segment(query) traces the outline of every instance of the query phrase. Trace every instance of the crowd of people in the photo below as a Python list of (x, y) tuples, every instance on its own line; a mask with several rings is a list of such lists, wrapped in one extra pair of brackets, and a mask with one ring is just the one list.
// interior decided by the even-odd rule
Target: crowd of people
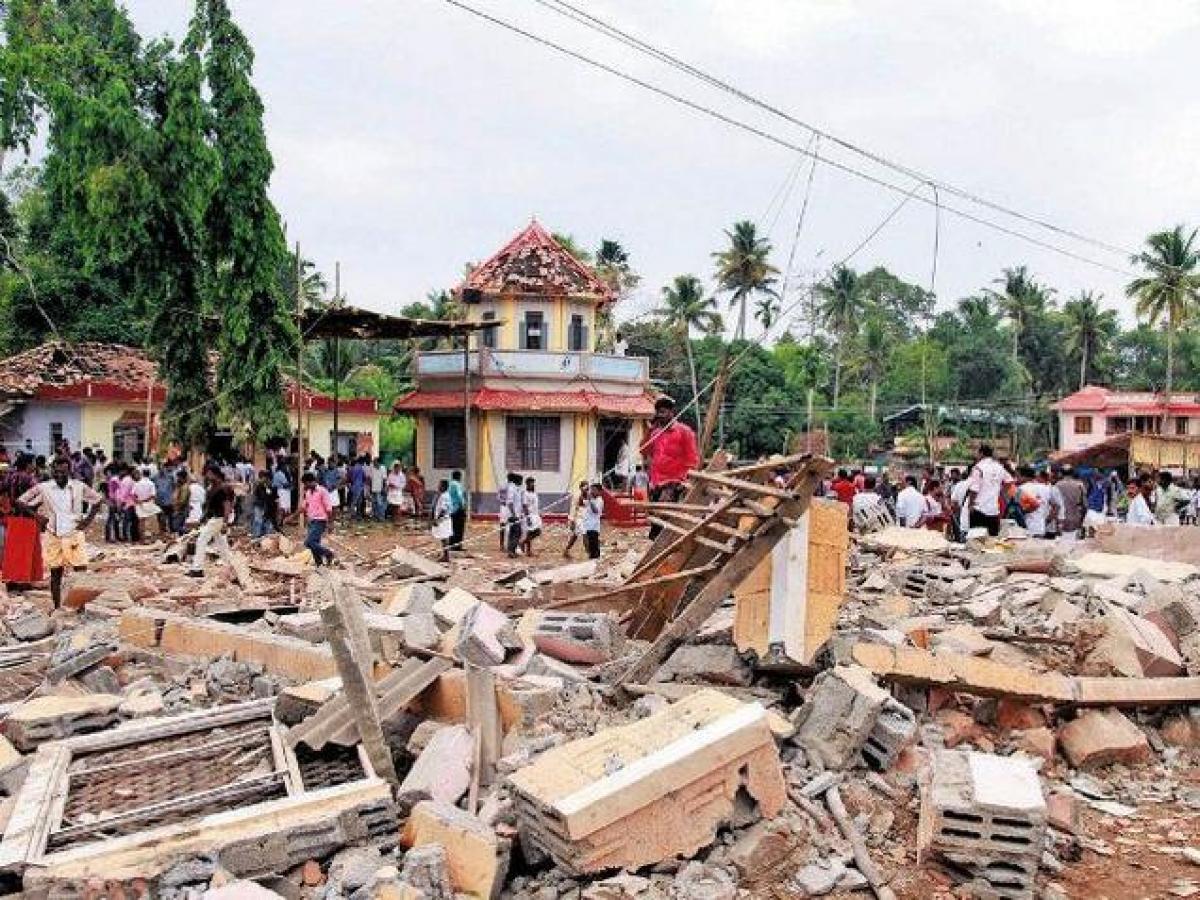
[(1106, 521), (1120, 521), (1139, 526), (1200, 524), (1200, 478), (1185, 486), (1168, 471), (1141, 473), (1125, 481), (1116, 471), (1048, 465), (1014, 467), (1011, 463), (997, 459), (991, 446), (981, 446), (976, 462), (967, 468), (927, 469), (920, 475), (908, 474), (894, 481), (888, 472), (876, 475), (841, 468), (821, 491), (849, 505), (854, 527), (865, 530), (882, 521), (893, 521), (905, 527), (934, 529), (957, 541), (965, 541), (971, 529), (981, 529), (991, 536), (999, 535), (1002, 521), (1011, 521), (1032, 538), (1051, 539), (1062, 536), (1085, 537)]

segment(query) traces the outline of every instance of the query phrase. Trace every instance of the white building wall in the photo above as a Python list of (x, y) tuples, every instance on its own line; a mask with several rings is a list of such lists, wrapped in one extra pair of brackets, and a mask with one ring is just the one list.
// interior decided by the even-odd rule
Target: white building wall
[[(21, 451), (48, 456), (53, 450), (50, 443), (51, 426), (54, 422), (61, 424), (64, 439), (68, 441), (72, 449), (79, 448), (82, 436), (82, 417), (80, 404), (65, 402), (32, 402), (18, 406), (5, 420), (5, 427), (0, 434), (0, 441), (10, 454)], [(105, 445), (106, 452), (112, 449)]]

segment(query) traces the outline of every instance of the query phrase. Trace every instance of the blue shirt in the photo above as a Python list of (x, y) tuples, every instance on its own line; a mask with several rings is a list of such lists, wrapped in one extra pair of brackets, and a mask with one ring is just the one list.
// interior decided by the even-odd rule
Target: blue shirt
[(465, 492), (460, 482), (456, 480), (451, 480), (448, 489), (450, 509), (452, 514), (464, 510), (466, 502), (465, 497)]
[(350, 479), (352, 488), (359, 492), (363, 489), (365, 482), (365, 470), (362, 465), (356, 463), (350, 470)]

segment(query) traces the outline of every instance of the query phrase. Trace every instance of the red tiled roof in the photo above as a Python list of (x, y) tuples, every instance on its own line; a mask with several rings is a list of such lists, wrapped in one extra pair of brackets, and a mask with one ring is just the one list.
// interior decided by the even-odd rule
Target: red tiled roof
[[(1065, 412), (1092, 412), (1115, 416), (1146, 415), (1162, 414), (1164, 410), (1163, 395), (1151, 392), (1113, 391), (1104, 387), (1089, 385), (1052, 405), (1054, 409)], [(1200, 416), (1200, 401), (1194, 394), (1172, 393), (1170, 404), (1165, 408), (1168, 413), (1180, 415)]]
[(611, 289), (591, 269), (580, 262), (559, 243), (544, 227), (534, 220), (490, 258), (475, 267), (455, 292), (473, 291), (493, 295), (512, 293), (529, 295), (584, 297), (605, 301), (611, 298)]
[[(586, 390), (549, 392), (545, 391), (503, 390), (484, 388), (472, 393), (471, 404), (473, 408), (484, 410), (511, 410), (546, 412), (595, 412), (637, 417), (651, 417), (654, 411), (654, 399), (649, 394), (625, 395)], [(417, 390), (398, 398), (393, 409), (399, 413), (420, 411), (457, 410), (463, 409), (463, 393), (459, 391), (439, 391)]]
[[(152, 403), (165, 403), (166, 385), (157, 379), (157, 366), (146, 351), (135, 347), (97, 342), (50, 342), (0, 360), (0, 395), (12, 399), (85, 400), (145, 403), (148, 390), (152, 392)], [(372, 398), (342, 398), (339, 403), (340, 409), (349, 412), (375, 413), (378, 403)], [(305, 408), (320, 411), (332, 411), (333, 401), (328, 395), (304, 390)], [(294, 380), (284, 376), (285, 399), (289, 408), (295, 408)], [(216, 359), (214, 354), (210, 361), (215, 367)]]

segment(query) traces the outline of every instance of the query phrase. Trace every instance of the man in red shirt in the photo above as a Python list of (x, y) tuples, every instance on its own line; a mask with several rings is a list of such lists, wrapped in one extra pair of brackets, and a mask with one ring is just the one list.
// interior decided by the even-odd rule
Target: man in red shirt
[(831, 485), (832, 490), (840, 502), (850, 505), (858, 490), (845, 469), (840, 469), (837, 474)]
[[(700, 461), (695, 433), (689, 426), (676, 419), (674, 401), (669, 397), (663, 396), (656, 401), (651, 433), (639, 450), (649, 472), (650, 500), (662, 502), (678, 502), (683, 496), (685, 482), (690, 471), (698, 467)], [(650, 530), (650, 538), (655, 539), (661, 529), (653, 524)]]

